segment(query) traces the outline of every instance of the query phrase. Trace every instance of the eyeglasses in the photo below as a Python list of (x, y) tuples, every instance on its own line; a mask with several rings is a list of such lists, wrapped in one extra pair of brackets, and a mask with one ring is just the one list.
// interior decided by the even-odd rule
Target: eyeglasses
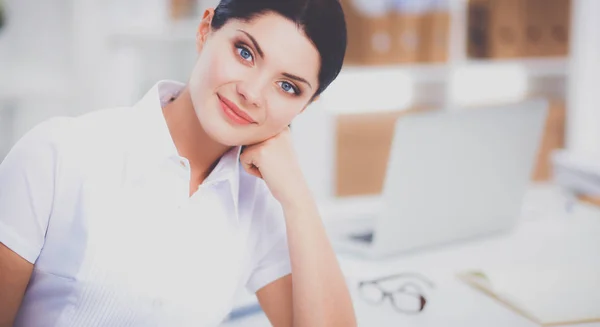
[[(423, 311), (427, 303), (421, 284), (433, 289), (435, 284), (425, 277), (417, 273), (401, 273), (372, 280), (359, 282), (359, 292), (362, 298), (367, 302), (371, 304), (382, 304), (387, 297), (396, 311), (403, 313), (408, 314), (416, 314)], [(399, 287), (392, 291), (386, 290), (380, 283), (394, 280), (406, 280)]]

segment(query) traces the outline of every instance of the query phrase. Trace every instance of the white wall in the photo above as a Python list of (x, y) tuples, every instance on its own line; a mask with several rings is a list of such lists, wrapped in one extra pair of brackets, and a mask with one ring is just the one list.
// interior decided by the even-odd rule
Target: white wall
[(52, 0), (48, 1), (30, 0), (5, 0), (7, 23), (0, 35), (0, 67), (4, 73), (6, 68), (23, 69), (28, 73), (39, 73), (51, 71), (63, 72), (68, 69), (70, 60), (70, 22), (68, 18), (70, 14), (70, 1)]
[(571, 45), (571, 63), (568, 87), (567, 149), (574, 152), (586, 154), (600, 153), (600, 0), (574, 0), (573, 27)]
[[(0, 109), (14, 108), (11, 125), (13, 131), (1, 134), (0, 152), (34, 124), (48, 117), (66, 112), (69, 107), (69, 99), (66, 85), (71, 72), (72, 51), (71, 46), (71, 23), (69, 19), (71, 12), (70, 1), (62, 0), (41, 1), (37, 0), (5, 0), (6, 24), (0, 35)], [(5, 123), (9, 115), (4, 111)]]

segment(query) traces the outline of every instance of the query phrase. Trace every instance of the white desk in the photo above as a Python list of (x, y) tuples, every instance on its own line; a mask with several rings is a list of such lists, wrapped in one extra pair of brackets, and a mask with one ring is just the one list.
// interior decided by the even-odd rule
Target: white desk
[[(481, 269), (486, 267), (520, 265), (535, 263), (560, 266), (578, 264), (600, 266), (600, 210), (584, 204), (576, 204), (569, 213), (565, 209), (566, 200), (555, 188), (537, 186), (528, 193), (522, 219), (515, 230), (509, 234), (501, 235), (443, 246), (433, 249), (411, 253), (380, 261), (371, 261), (345, 256), (339, 256), (340, 263), (349, 283), (355, 305), (359, 326), (378, 327), (395, 326), (488, 326), (533, 327), (537, 325), (488, 297), (457, 280), (456, 273), (468, 269)], [(358, 296), (357, 281), (406, 271), (421, 273), (436, 283), (436, 287), (428, 293), (428, 305), (423, 313), (411, 316), (398, 313), (387, 302), (374, 306), (366, 303)], [(227, 323), (223, 327), (247, 326), (251, 327), (270, 326), (264, 314), (258, 314), (247, 318)], [(600, 326), (600, 323), (577, 325), (583, 327)], [(600, 292), (600, 284), (597, 289), (589, 292)]]

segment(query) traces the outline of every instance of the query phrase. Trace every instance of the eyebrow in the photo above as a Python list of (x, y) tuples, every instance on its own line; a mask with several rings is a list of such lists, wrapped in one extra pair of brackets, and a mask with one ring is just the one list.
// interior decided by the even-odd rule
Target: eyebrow
[(282, 75), (293, 80), (295, 80), (299, 82), (302, 82), (306, 84), (312, 89), (312, 87), (310, 83), (305, 79), (295, 75), (287, 73), (283, 73)]
[(261, 48), (256, 40), (252, 35), (247, 32), (240, 29), (237, 30), (245, 34), (250, 39), (257, 51), (260, 57), (264, 59), (264, 54)]
[[(264, 59), (264, 53), (256, 40), (252, 35), (247, 32), (240, 29), (238, 29), (238, 31), (243, 33), (250, 39), (257, 51), (260, 57)], [(293, 80), (307, 84), (312, 90), (312, 85), (305, 79), (301, 77), (291, 74), (287, 73), (283, 73), (282, 75)]]

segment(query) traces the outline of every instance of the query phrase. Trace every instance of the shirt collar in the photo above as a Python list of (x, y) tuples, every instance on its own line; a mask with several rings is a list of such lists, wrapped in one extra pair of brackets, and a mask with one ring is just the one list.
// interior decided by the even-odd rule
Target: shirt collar
[(145, 155), (155, 159), (178, 157), (178, 152), (176, 148), (167, 125), (162, 109), (169, 101), (173, 97), (178, 96), (185, 86), (184, 84), (172, 81), (160, 81), (153, 86), (134, 106), (136, 125), (136, 143), (137, 149)]
[[(171, 99), (178, 96), (186, 85), (175, 81), (163, 80), (155, 84), (134, 107), (136, 123), (140, 128), (136, 133), (139, 137), (137, 138), (136, 146), (147, 160), (179, 160), (180, 157), (170, 133), (162, 109)], [(223, 155), (215, 167), (204, 182), (204, 184), (215, 184), (219, 182), (229, 182), (232, 198), (234, 203), (237, 217), (237, 212), (239, 193), (239, 160), (242, 148), (240, 145), (232, 148)]]

